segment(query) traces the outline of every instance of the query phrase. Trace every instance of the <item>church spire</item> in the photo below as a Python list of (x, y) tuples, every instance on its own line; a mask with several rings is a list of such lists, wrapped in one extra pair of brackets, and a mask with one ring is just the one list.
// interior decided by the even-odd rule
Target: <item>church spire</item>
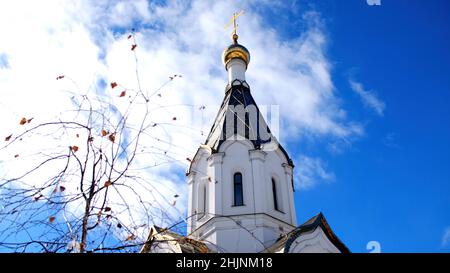
[(238, 43), (238, 39), (237, 30), (238, 25), (236, 21), (239, 16), (243, 14), (243, 10), (238, 13), (234, 13), (229, 23), (225, 27), (233, 25), (233, 32), (232, 36), (233, 44), (225, 49), (222, 55), (222, 60), (228, 73), (228, 80), (230, 84), (235, 80), (245, 81), (245, 72), (250, 61), (250, 54), (248, 50), (243, 46)]

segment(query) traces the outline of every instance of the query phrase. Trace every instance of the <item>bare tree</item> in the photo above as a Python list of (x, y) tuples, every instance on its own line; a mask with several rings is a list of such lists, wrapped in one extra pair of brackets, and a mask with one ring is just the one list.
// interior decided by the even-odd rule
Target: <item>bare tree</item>
[[(173, 75), (154, 92), (143, 91), (140, 85), (136, 51), (136, 41), (133, 33), (128, 36), (136, 62), (136, 73), (137, 89), (131, 89), (113, 81), (106, 87), (115, 94), (115, 99), (123, 101), (121, 110), (112, 99), (89, 92), (73, 92), (70, 98), (75, 106), (73, 110), (68, 110), (58, 119), (40, 123), (33, 119), (25, 117), (18, 121), (17, 128), (10, 128), (12, 133), (4, 138), (4, 144), (0, 146), (0, 173), (5, 174), (0, 179), (0, 251), (37, 252), (137, 251), (145, 242), (147, 229), (158, 221), (172, 227), (185, 223), (170, 210), (175, 210), (176, 195), (167, 196), (162, 181), (151, 181), (141, 175), (143, 171), (160, 164), (180, 162), (180, 159), (164, 147), (176, 145), (157, 136), (171, 124), (155, 123), (152, 118), (152, 112), (155, 108), (154, 97), (159, 95), (165, 86), (181, 75)], [(153, 158), (153, 166), (142, 165), (145, 158)], [(73, 80), (67, 75), (59, 75), (57, 81)], [(153, 139), (152, 143), (161, 143), (160, 147), (143, 140)], [(14, 171), (3, 169), (12, 166)]]

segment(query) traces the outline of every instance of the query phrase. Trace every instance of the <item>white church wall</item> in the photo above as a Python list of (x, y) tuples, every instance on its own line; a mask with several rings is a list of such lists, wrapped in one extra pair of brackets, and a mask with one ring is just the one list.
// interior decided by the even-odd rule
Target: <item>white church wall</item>
[(224, 252), (259, 252), (272, 245), (279, 237), (283, 233), (293, 228), (291, 226), (273, 219), (266, 215), (262, 214), (258, 214), (254, 215), (241, 215), (239, 216), (212, 218), (209, 223), (196, 234), (198, 239), (207, 242), (213, 242), (222, 248)]
[[(250, 213), (254, 213), (254, 190), (252, 178), (252, 169), (249, 157), (248, 150), (253, 148), (251, 142), (247, 140), (240, 141), (227, 141), (221, 146), (220, 151), (224, 153), (222, 168), (222, 197), (223, 215), (233, 215)], [(236, 172), (242, 173), (243, 193), (244, 206), (234, 206), (233, 177)]]

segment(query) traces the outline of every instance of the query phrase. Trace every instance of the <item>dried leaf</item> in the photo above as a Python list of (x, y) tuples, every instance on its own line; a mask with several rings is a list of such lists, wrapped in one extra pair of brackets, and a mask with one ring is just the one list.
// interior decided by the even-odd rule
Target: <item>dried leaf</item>
[(135, 236), (132, 234), (128, 236), (125, 241), (131, 241), (135, 239)]
[(54, 216), (50, 216), (49, 218), (49, 222), (52, 223), (55, 221), (55, 217)]
[(79, 138), (79, 134), (77, 132), (76, 137)]
[(211, 177), (208, 177), (208, 181), (211, 182), (212, 182), (212, 181)]
[(29, 123), (35, 118), (31, 118), (27, 120), (27, 123)]
[(110, 207), (106, 207), (105, 206), (104, 211), (107, 212), (111, 211), (111, 208)]
[(20, 125), (23, 125), (27, 123), (27, 119), (24, 117), (20, 120)]
[(12, 135), (12, 134), (8, 136), (5, 138), (5, 141), (9, 141), (11, 139)]
[(126, 91), (124, 89), (124, 92), (123, 90), (119, 96), (120, 97), (124, 97), (126, 95)]
[(56, 80), (59, 80), (64, 78), (64, 75), (59, 75), (61, 76), (57, 76)]
[(65, 191), (66, 188), (64, 186), (60, 186), (59, 188), (61, 192)]
[(103, 129), (102, 128), (101, 134), (103, 137), (107, 135), (108, 135), (108, 131), (107, 131)]
[(132, 37), (131, 33), (130, 35), (128, 35), (127, 39), (133, 38)]
[(13, 157), (18, 158), (19, 156), (19, 154), (17, 154)]
[(107, 187), (111, 186), (112, 184), (112, 182), (108, 180), (108, 181), (105, 182), (104, 186)]
[(199, 248), (199, 252), (202, 253), (208, 253), (209, 251), (207, 247), (203, 245), (202, 244)]
[(131, 48), (132, 52), (137, 46), (136, 43), (135, 45), (134, 43)]
[(117, 83), (115, 82), (111, 82), (111, 88), (115, 88), (117, 85)]
[(115, 133), (111, 133), (113, 134), (110, 134), (108, 138), (109, 138), (110, 141), (114, 143), (115, 141)]
[(186, 158), (187, 161), (191, 162), (192, 160), (190, 158)]
[(77, 152), (79, 148), (78, 146), (72, 146), (71, 149), (73, 152)]

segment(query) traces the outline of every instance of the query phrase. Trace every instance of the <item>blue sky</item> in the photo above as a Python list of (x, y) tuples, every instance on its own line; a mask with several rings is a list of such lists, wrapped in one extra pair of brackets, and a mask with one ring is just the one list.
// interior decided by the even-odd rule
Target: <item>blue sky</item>
[[(349, 114), (365, 124), (365, 135), (355, 141), (343, 153), (333, 154), (320, 143), (308, 147), (289, 147), (291, 151), (301, 152), (309, 148), (326, 160), (328, 167), (335, 173), (335, 181), (306, 191), (296, 192), (296, 203), (298, 218), (304, 220), (319, 210), (323, 212), (340, 238), (355, 252), (366, 251), (366, 242), (373, 240), (379, 241), (383, 252), (448, 252), (450, 248), (443, 240), (444, 233), (450, 222), (450, 126), (450, 109), (447, 104), (450, 97), (450, 3), (446, 1), (382, 1), (381, 6), (369, 6), (363, 1), (327, 1), (311, 5), (325, 17), (329, 38), (328, 55), (333, 62), (334, 68), (332, 73), (336, 88)], [(373, 89), (386, 106), (382, 117), (360, 104), (360, 98), (351, 89), (348, 80), (349, 74)]]
[[(135, 27), (141, 86), (148, 91), (156, 90), (174, 74), (184, 75), (163, 88), (156, 104), (172, 106), (155, 111), (152, 122), (171, 125), (144, 140), (146, 146), (168, 151), (173, 160), (168, 165), (162, 157), (145, 157), (137, 159), (137, 167), (150, 168), (141, 175), (161, 192), (152, 198), (175, 219), (186, 215), (187, 195), (184, 172), (198, 145), (204, 141), (222, 100), (227, 75), (220, 58), (222, 51), (230, 42), (230, 31), (223, 28), (232, 13), (244, 9), (245, 13), (239, 20), (239, 41), (249, 49), (252, 58), (246, 75), (256, 102), (261, 106), (280, 105), (281, 128), (279, 138), (296, 164), (296, 207), (299, 225), (322, 210), (337, 235), (354, 252), (367, 252), (366, 245), (369, 241), (379, 241), (382, 252), (450, 252), (450, 111), (446, 104), (450, 98), (450, 3), (446, 0), (381, 0), (380, 6), (369, 6), (365, 0), (283, 1), (119, 1), (56, 1), (46, 2), (10, 3), (0, 9), (0, 34), (5, 37), (0, 44), (0, 90), (8, 90), (0, 99), (0, 138), (17, 132), (17, 122), (22, 116), (33, 117), (36, 123), (50, 120), (73, 108), (69, 95), (87, 94), (112, 101), (120, 114), (124, 107), (109, 87), (111, 81), (136, 89), (135, 60), (130, 50), (129, 31)], [(9, 155), (18, 152), (13, 150), (0, 154), (1, 177), (14, 174), (21, 165)], [(51, 149), (55, 143), (40, 142), (17, 150)], [(55, 77), (63, 74), (74, 82), (54, 81)], [(171, 205), (175, 194), (179, 195), (175, 206)], [(61, 140), (60, 146), (74, 145)], [(155, 142), (155, 138), (163, 139), (165, 143)]]

